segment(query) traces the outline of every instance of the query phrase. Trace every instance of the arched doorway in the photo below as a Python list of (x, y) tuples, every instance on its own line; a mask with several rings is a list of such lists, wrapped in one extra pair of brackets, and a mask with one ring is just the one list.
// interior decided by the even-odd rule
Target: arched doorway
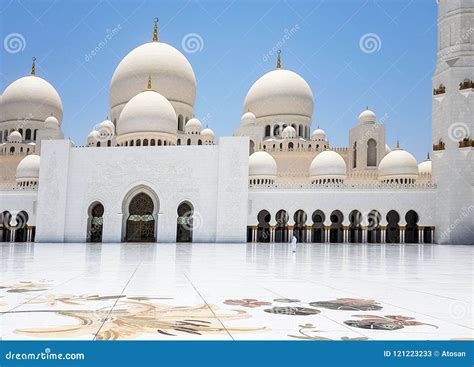
[(10, 222), (12, 217), (10, 212), (9, 211), (5, 211), (1, 213), (1, 218), (0, 216), (1, 221), (0, 223), (1, 237), (0, 237), (2, 242), (10, 242), (11, 234), (11, 227)]
[(183, 202), (178, 206), (177, 213), (178, 216), (177, 221), (176, 242), (192, 242), (193, 236), (193, 208), (191, 204), (187, 202)]
[(372, 138), (367, 141), (367, 166), (370, 167), (375, 167), (377, 164), (377, 142)]
[(405, 243), (418, 243), (419, 241), (419, 229), (417, 224), (419, 220), (419, 216), (418, 215), (414, 210), (411, 210), (406, 213), (405, 218), (406, 222), (405, 235)]
[(266, 210), (262, 210), (258, 213), (257, 218), (258, 222), (257, 233), (257, 242), (263, 242), (267, 243), (270, 242), (270, 225), (269, 223), (271, 219), (271, 217), (270, 213)]
[(394, 210), (390, 210), (387, 215), (386, 219), (388, 223), (387, 227), (386, 228), (386, 243), (400, 243), (400, 229), (399, 225), (400, 215)]
[(27, 223), (29, 218), (28, 214), (24, 211), (20, 211), (16, 216), (16, 222), (15, 237), (14, 241), (17, 242), (25, 242), (27, 241), (28, 233)]
[(297, 210), (299, 211), (296, 211), (293, 218), (295, 223), (294, 228), (293, 234), (297, 239), (298, 242), (307, 242), (306, 229), (307, 214), (302, 210)]
[(104, 209), (103, 205), (99, 202), (95, 202), (89, 206), (88, 215), (88, 223), (87, 242), (94, 242), (92, 243), (102, 242), (103, 224), (103, 219)]
[(250, 140), (249, 145), (249, 155), (253, 154), (255, 151), (255, 144), (253, 140)]
[(331, 220), (330, 237), (330, 242), (333, 243), (342, 243), (343, 241), (343, 227), (342, 223), (344, 218), (342, 212), (338, 210), (336, 210), (331, 213), (330, 220)]
[(350, 223), (349, 228), (349, 242), (352, 243), (361, 243), (362, 241), (362, 229), (361, 225), (362, 219), (362, 214), (357, 210), (353, 210), (349, 215), (349, 219)]
[(370, 243), (381, 243), (381, 231), (380, 229), (381, 215), (377, 210), (374, 210), (370, 211), (367, 218), (368, 222), (367, 237), (367, 242)]
[(126, 229), (125, 240), (129, 242), (156, 242), (155, 231), (155, 215), (154, 217), (155, 206), (151, 197), (146, 192), (140, 192), (132, 198), (128, 207), (128, 215), (126, 221)]
[(324, 243), (325, 241), (325, 236), (324, 225), (325, 215), (321, 210), (317, 210), (313, 213), (312, 218), (313, 223), (312, 226), (312, 242), (315, 243)]
[(277, 222), (275, 230), (275, 242), (288, 242), (288, 223), (289, 217), (288, 213), (284, 210), (281, 210), (276, 213), (276, 222)]

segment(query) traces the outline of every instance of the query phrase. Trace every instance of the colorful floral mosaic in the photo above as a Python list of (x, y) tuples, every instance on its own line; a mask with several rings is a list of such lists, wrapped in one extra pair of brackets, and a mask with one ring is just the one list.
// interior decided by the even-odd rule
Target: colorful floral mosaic
[(352, 315), (355, 317), (362, 318), (362, 320), (352, 320), (344, 321), (345, 324), (354, 327), (366, 329), (383, 330), (395, 330), (404, 328), (406, 326), (415, 326), (426, 325), (438, 328), (437, 326), (430, 324), (423, 323), (415, 320), (415, 318), (398, 315), (388, 315), (384, 316), (366, 315)]
[(320, 313), (320, 311), (316, 309), (312, 308), (298, 307), (274, 307), (270, 309), (265, 309), (264, 311), (268, 313), (283, 315), (292, 315), (302, 316), (315, 315)]
[(347, 298), (339, 298), (335, 300), (325, 301), (310, 302), (309, 305), (315, 307), (321, 307), (333, 310), (338, 310), (361, 311), (374, 311), (383, 309), (376, 301), (372, 300), (363, 299)]
[(261, 301), (259, 301), (255, 299), (228, 299), (223, 302), (226, 305), (241, 306), (249, 308), (257, 308), (263, 306), (267, 306), (272, 304), (271, 302)]

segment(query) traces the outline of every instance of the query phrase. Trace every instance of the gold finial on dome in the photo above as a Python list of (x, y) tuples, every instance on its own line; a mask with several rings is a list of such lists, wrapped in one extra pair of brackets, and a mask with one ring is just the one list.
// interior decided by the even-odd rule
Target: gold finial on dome
[(430, 160), (430, 155), (428, 151), (427, 156), (427, 158), (425, 159)]
[(35, 63), (36, 61), (36, 57), (33, 57), (32, 60), (31, 75), (35, 75), (36, 69)]
[(281, 60), (280, 53), (281, 55), (281, 50), (278, 50), (277, 53), (278, 54), (277, 58), (277, 62), (276, 69), (280, 69), (281, 67)]
[(402, 149), (400, 147), (400, 143), (398, 138), (397, 141), (396, 149)]
[(152, 90), (152, 84), (151, 75), (149, 75), (147, 86), (147, 90)]
[(158, 40), (158, 33), (157, 24), (159, 20), (158, 16), (157, 18), (156, 16), (154, 19), (154, 25), (153, 38), (153, 42), (157, 42)]

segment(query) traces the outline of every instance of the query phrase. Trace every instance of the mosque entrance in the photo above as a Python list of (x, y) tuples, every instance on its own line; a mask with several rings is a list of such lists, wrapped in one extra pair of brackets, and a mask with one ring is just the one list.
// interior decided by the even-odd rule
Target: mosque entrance
[(89, 215), (88, 242), (93, 242), (95, 243), (102, 242), (103, 222), (104, 207), (101, 203), (97, 203), (92, 204), (89, 211)]
[(142, 192), (134, 196), (129, 205), (129, 215), (127, 219), (125, 240), (128, 242), (155, 242), (155, 220), (153, 215), (154, 207), (153, 200), (147, 194)]
[(179, 205), (177, 212), (178, 216), (177, 223), (176, 242), (192, 242), (193, 234), (193, 208), (188, 202), (184, 202)]

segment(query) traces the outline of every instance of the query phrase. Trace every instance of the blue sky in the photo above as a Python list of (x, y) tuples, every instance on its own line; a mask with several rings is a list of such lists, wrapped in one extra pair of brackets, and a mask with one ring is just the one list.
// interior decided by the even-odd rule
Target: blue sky
[[(315, 99), (313, 129), (319, 124), (326, 132), (332, 146), (347, 146), (348, 130), (356, 124), (359, 112), (368, 105), (386, 125), (388, 143), (392, 148), (399, 137), (402, 146), (422, 161), (431, 147), (431, 76), (436, 62), (436, 4), (435, 0), (271, 1), (50, 1), (2, 0), (0, 8), (2, 42), (11, 33), (20, 33), (25, 41), (22, 48), (11, 54), (2, 46), (0, 64), (0, 86), (1, 92), (14, 80), (29, 73), (32, 55), (38, 58), (37, 74), (52, 83), (61, 95), (64, 109), (63, 131), (78, 144), (84, 144), (89, 131), (106, 117), (109, 109), (108, 94), (111, 77), (120, 60), (132, 49), (152, 39), (153, 17), (159, 16), (159, 39), (181, 50), (191, 63), (197, 78), (196, 116), (205, 120), (218, 136), (231, 135), (239, 124), (244, 97), (254, 81), (275, 67), (276, 56), (270, 51), (280, 43), (282, 50), (282, 67), (298, 72), (311, 86)], [(181, 45), (184, 37), (195, 32), (203, 40), (198, 52), (186, 52)], [(115, 27), (118, 31), (94, 57), (86, 57)], [(370, 42), (361, 47), (363, 37), (375, 40), (375, 49)]]

